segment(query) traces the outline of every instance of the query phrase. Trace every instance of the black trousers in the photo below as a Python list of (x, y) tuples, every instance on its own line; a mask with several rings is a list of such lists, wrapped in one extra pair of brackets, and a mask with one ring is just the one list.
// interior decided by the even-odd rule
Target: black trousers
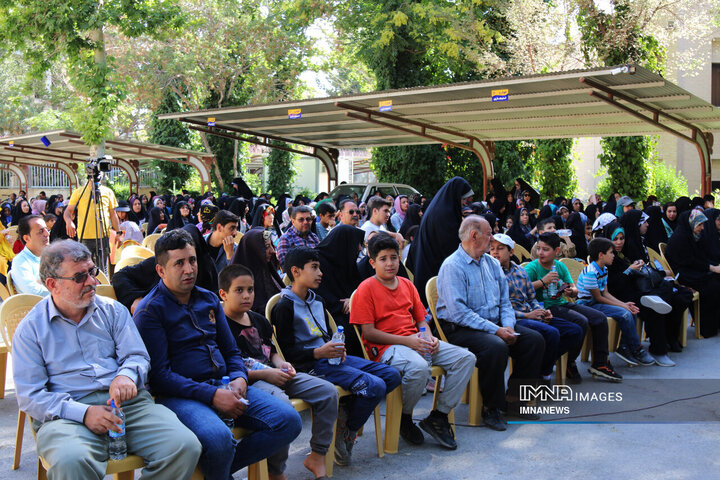
[(720, 275), (712, 273), (708, 273), (699, 279), (685, 277), (681, 274), (679, 278), (680, 283), (698, 291), (700, 295), (700, 332), (703, 337), (708, 338), (717, 335), (720, 324)]
[(518, 398), (520, 384), (536, 384), (540, 375), (540, 369), (545, 347), (542, 335), (536, 331), (519, 325), (515, 325), (515, 331), (520, 333), (514, 345), (507, 345), (499, 336), (485, 332), (461, 326), (441, 320), (443, 329), (450, 343), (467, 348), (476, 356), (476, 366), (479, 371), (479, 380), (484, 405), (488, 408), (501, 408), (504, 404), (506, 392), (504, 380), (504, 373), (510, 356), (513, 360), (513, 371), (508, 383), (507, 396)]
[[(607, 316), (603, 313), (590, 307), (573, 303), (567, 303), (563, 305), (551, 306), (549, 309), (554, 317), (558, 317), (572, 322), (580, 326), (583, 330), (583, 339), (585, 336), (588, 328), (590, 328), (592, 333), (592, 366), (599, 366), (604, 365), (607, 361), (609, 352), (608, 348), (608, 329)], [(575, 362), (581, 350), (583, 341), (568, 351), (569, 362)]]

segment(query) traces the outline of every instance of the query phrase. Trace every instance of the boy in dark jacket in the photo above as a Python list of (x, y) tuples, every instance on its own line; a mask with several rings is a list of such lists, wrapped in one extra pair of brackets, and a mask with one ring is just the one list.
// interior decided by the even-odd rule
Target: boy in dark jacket
[[(322, 276), (317, 250), (297, 246), (286, 254), (283, 267), (293, 285), (282, 290), (282, 298), (272, 310), (271, 320), (277, 331), (278, 342), (288, 362), (294, 364), (297, 369), (317, 376), (354, 393), (341, 403), (338, 415), (335, 455), (336, 463), (349, 466), (353, 447), (359, 430), (386, 394), (399, 386), (401, 381), (400, 373), (393, 367), (384, 364), (368, 361), (362, 358), (346, 355), (344, 344), (331, 342), (332, 334), (322, 299), (310, 290), (319, 286)], [(340, 358), (340, 364), (331, 364), (328, 360)]]
[[(248, 381), (251, 385), (291, 404), (290, 398), (298, 398), (310, 404), (313, 412), (312, 423), (311, 452), (304, 462), (304, 466), (314, 474), (315, 478), (326, 478), (325, 457), (332, 442), (334, 424), (337, 417), (338, 403), (338, 392), (335, 386), (324, 380), (295, 370), (291, 363), (285, 361), (277, 351), (272, 341), (273, 328), (264, 316), (250, 310), (254, 300), (254, 278), (252, 273), (246, 266), (235, 264), (224, 267), (219, 278), (219, 293), (230, 329), (248, 369)], [(280, 476), (284, 472), (289, 451), (289, 445), (268, 458), (268, 467), (270, 475)]]

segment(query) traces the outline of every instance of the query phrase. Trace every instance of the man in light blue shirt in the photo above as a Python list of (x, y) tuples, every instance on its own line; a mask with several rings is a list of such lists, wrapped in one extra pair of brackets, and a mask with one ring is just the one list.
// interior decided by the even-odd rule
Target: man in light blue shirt
[[(451, 343), (468, 348), (477, 357), (476, 366), (479, 370), (480, 386), (484, 404), (483, 418), (486, 425), (495, 430), (506, 430), (506, 423), (499, 411), (504, 407), (508, 415), (531, 419), (538, 417), (520, 414), (519, 387), (521, 383), (535, 383), (539, 380), (541, 360), (544, 352), (544, 340), (538, 332), (515, 324), (515, 313), (509, 298), (508, 282), (499, 262), (487, 253), (492, 233), (490, 225), (482, 216), (470, 215), (463, 220), (459, 229), (460, 247), (444, 261), (439, 271), (437, 283), (438, 291), (437, 315), (444, 332)], [(513, 357), (513, 372), (509, 380), (507, 394), (505, 390), (504, 374), (509, 356)]]
[(13, 283), (17, 292), (42, 296), (47, 296), (49, 292), (45, 286), (39, 282), (40, 255), (49, 243), (49, 232), (42, 217), (38, 215), (30, 215), (22, 218), (18, 224), (18, 237), (26, 247), (13, 259), (10, 274)]
[[(149, 357), (141, 338), (126, 308), (116, 301), (95, 295), (97, 269), (86, 246), (71, 240), (62, 240), (46, 247), (41, 257), (40, 276), (50, 293), (34, 307), (20, 323), (13, 338), (13, 371), (19, 407), (35, 419), (33, 426), (37, 433), (37, 451), (51, 466), (48, 472), (49, 479), (103, 479), (108, 459), (108, 431), (125, 432), (128, 451), (143, 457), (147, 466), (143, 471), (143, 478), (162, 479), (169, 478), (188, 479), (194, 470), (202, 448), (197, 439), (170, 410), (156, 404), (145, 388), (149, 367)], [(111, 398), (124, 411), (126, 424), (112, 414), (109, 406)]]

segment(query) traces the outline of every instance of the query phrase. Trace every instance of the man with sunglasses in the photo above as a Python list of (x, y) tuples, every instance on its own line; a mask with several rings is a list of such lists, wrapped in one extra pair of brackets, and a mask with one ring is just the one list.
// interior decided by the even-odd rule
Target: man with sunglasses
[(121, 420), (112, 414), (109, 406), (111, 399), (125, 412), (127, 450), (144, 458), (146, 466), (141, 477), (150, 479), (167, 478), (187, 479), (192, 475), (201, 452), (201, 445), (191, 431), (185, 427), (169, 409), (155, 403), (145, 387), (150, 366), (148, 353), (127, 309), (115, 300), (95, 295), (98, 271), (86, 246), (71, 240), (62, 240), (47, 246), (41, 255), (40, 276), (50, 293), (31, 310), (19, 325), (13, 339), (14, 377), (19, 407), (34, 419), (33, 428), (37, 433), (37, 453), (50, 463), (49, 478), (64, 479), (103, 479), (108, 459), (108, 430), (121, 431)]
[(311, 231), (313, 219), (312, 215), (312, 211), (310, 207), (302, 205), (302, 206), (293, 207), (290, 215), (292, 224), (284, 234), (280, 237), (277, 247), (277, 256), (281, 266), (287, 253), (291, 248), (302, 247), (315, 248), (320, 242), (318, 236)]
[[(207, 480), (227, 480), (236, 471), (272, 455), (289, 444), (300, 432), (303, 423), (294, 408), (280, 399), (247, 384), (247, 370), (229, 327), (219, 299), (215, 294), (195, 285), (198, 269), (195, 245), (189, 233), (180, 228), (164, 234), (155, 244), (156, 269), (161, 280), (139, 304), (134, 314), (134, 320), (150, 354), (151, 367), (149, 383), (157, 402), (168, 407), (198, 438), (204, 448), (198, 464)], [(254, 431), (238, 442), (234, 440), (228, 424)], [(222, 377), (228, 377), (229, 385), (223, 386)]]
[(345, 199), (340, 204), (340, 222), (344, 224), (349, 225), (356, 227), (359, 227), (359, 223), (360, 213), (359, 209), (356, 203), (349, 199)]

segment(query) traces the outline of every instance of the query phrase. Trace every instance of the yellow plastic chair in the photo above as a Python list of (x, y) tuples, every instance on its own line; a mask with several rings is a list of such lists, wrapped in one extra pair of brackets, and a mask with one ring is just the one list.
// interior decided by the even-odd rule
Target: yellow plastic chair
[(410, 269), (407, 264), (407, 258), (404, 262), (403, 260), (403, 264), (407, 272), (409, 280), (414, 283), (414, 275), (412, 271)]
[(132, 256), (121, 259), (116, 265), (115, 268), (115, 273), (116, 273), (123, 268), (134, 265), (140, 263), (146, 259), (142, 257)]
[[(382, 444), (382, 434), (380, 417), (381, 417), (379, 406), (374, 410), (374, 416), (376, 439), (376, 445), (378, 453), (378, 457), (382, 458), (384, 455)], [(270, 320), (272, 310), (281, 298), (281, 294), (276, 294), (268, 300), (265, 310), (266, 319)], [(346, 390), (339, 386), (336, 386), (340, 398), (353, 394), (350, 391)], [(328, 318), (330, 330), (336, 331), (336, 324), (330, 313), (326, 311)], [(329, 461), (327, 457), (334, 457), (334, 456), (326, 455), (326, 469), (329, 473), (333, 471), (327, 467), (328, 462), (332, 463), (332, 458)], [(279, 346), (276, 342), (276, 348), (280, 354), (282, 356)], [(395, 452), (386, 452), (389, 453), (396, 453), (397, 449)], [(335, 439), (333, 436), (333, 446)]]
[(111, 285), (107, 285), (101, 284), (96, 287), (96, 294), (117, 300), (116, 294), (113, 286)]
[(239, 232), (235, 235), (234, 239), (234, 243), (237, 244), (238, 244), (244, 235), (243, 233)]
[(9, 293), (10, 296), (14, 295), (18, 294), (18, 293), (12, 280), (11, 275), (11, 271), (8, 271), (8, 273), (6, 277), (7, 283), (7, 289)]
[[(17, 327), (21, 321), (26, 315), (43, 297), (29, 294), (17, 294), (3, 302), (0, 306), (0, 332), (2, 335), (3, 345), (0, 345), (0, 398), (4, 398), (4, 391), (6, 378), (7, 360), (7, 354), (11, 351), (12, 339)], [(19, 410), (16, 431), (15, 449), (12, 469), (16, 470), (19, 466), (22, 447), (22, 442), (24, 431), (25, 413)]]
[(147, 235), (148, 223), (146, 222), (141, 225), (140, 224), (140, 229), (143, 234), (143, 235)]
[(156, 242), (162, 235), (157, 233), (156, 234), (152, 234), (145, 237), (142, 243), (142, 246), (153, 251), (154, 251), (154, 247)]
[(100, 269), (96, 278), (100, 284), (101, 285), (110, 285), (110, 282), (105, 273), (101, 270)]
[(531, 254), (521, 245), (517, 243), (516, 242), (513, 251), (515, 256), (522, 262), (526, 260), (531, 261), (532, 259)]
[[(619, 342), (621, 332), (616, 321), (610, 317), (607, 317), (608, 321), (608, 348), (609, 352), (614, 352)], [(565, 265), (568, 269), (574, 284), (577, 284), (577, 280), (585, 265), (577, 260), (568, 258), (563, 258), (558, 260)], [(581, 352), (581, 360), (586, 363), (590, 357), (590, 351), (592, 343), (592, 333), (590, 328), (588, 328), (583, 344)]]
[(1, 284), (0, 285), (0, 299), (4, 301), (5, 300), (6, 300), (10, 297), (10, 293), (6, 286)]
[[(389, 392), (386, 396), (385, 446), (385, 453), (392, 454), (397, 453), (399, 444), (399, 437), (402, 409), (402, 387), (398, 386), (393, 392)], [(432, 409), (436, 408), (441, 382), (441, 378), (447, 374), (442, 367), (436, 366), (431, 366), (431, 377), (435, 379), (435, 388), (433, 394), (433, 398)], [(362, 348), (363, 355), (366, 360), (370, 360), (362, 340), (361, 330), (357, 325), (353, 325), (353, 329)], [(454, 410), (451, 410), (447, 416), (454, 432), (455, 423), (454, 418)], [(355, 292), (352, 292), (350, 299), (350, 309), (352, 308), (352, 304)], [(379, 428), (377, 419), (376, 421), (376, 429)]]
[(133, 256), (142, 257), (143, 259), (148, 258), (154, 256), (154, 251), (148, 248), (141, 246), (134, 245), (130, 245), (123, 249), (120, 255), (120, 261), (121, 259)]
[[(463, 400), (468, 403), (469, 413), (469, 417), (468, 424), (472, 426), (480, 426), (482, 423), (482, 415), (483, 401), (479, 383), (479, 371), (475, 366), (473, 373), (463, 396)], [(447, 338), (437, 317), (437, 303), (438, 299), (437, 282), (437, 275), (428, 280), (425, 288), (426, 296), (434, 324), (442, 341), (450, 343)], [(435, 383), (437, 388), (438, 382)]]

